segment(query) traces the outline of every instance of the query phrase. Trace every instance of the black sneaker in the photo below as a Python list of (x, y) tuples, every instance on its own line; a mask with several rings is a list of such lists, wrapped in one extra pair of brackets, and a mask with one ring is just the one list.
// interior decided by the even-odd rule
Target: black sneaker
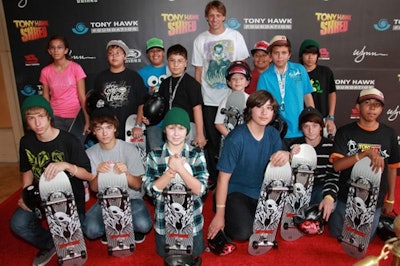
[(56, 253), (56, 250), (54, 246), (49, 250), (42, 251), (44, 250), (42, 250), (38, 252), (32, 264), (34, 266), (43, 266), (47, 264), (52, 258)]
[(142, 233), (135, 232), (135, 242), (138, 243), (143, 243), (145, 241), (146, 235)]
[(103, 235), (101, 238), (101, 243), (105, 245), (109, 244), (108, 243), (106, 235)]

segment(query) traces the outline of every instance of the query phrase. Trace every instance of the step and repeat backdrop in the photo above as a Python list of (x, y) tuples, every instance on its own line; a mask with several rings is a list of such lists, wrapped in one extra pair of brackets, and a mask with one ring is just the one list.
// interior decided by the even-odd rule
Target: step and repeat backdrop
[[(380, 120), (395, 128), (400, 136), (400, 17), (399, 0), (301, 0), (224, 0), (227, 10), (225, 26), (240, 31), (244, 36), (249, 51), (258, 40), (268, 41), (275, 35), (286, 35), (292, 42), (292, 51), (291, 60), (297, 63), (299, 46), (304, 39), (313, 39), (320, 44), (321, 51), (320, 64), (329, 66), (334, 72), (337, 91), (336, 124), (340, 126), (357, 118), (358, 114), (354, 108), (355, 101), (360, 90), (375, 87), (384, 92), (387, 101)], [(163, 39), (166, 48), (178, 42), (188, 49), (190, 64), (193, 40), (199, 33), (209, 28), (204, 17), (204, 9), (209, 0), (149, 0), (143, 1), (119, 0), (3, 0), (15, 74), (20, 102), (29, 95), (41, 93), (41, 85), (39, 81), (40, 70), (51, 61), (46, 47), (49, 37), (56, 34), (65, 36), (69, 42), (71, 55), (74, 61), (80, 64), (88, 76), (86, 80), (86, 89), (91, 90), (95, 75), (108, 67), (106, 59), (106, 45), (109, 40), (116, 39), (122, 40), (131, 48), (126, 63), (129, 68), (137, 70), (149, 62), (146, 56), (145, 44), (149, 38), (156, 37)], [(194, 67), (188, 66), (187, 72), (194, 76)]]

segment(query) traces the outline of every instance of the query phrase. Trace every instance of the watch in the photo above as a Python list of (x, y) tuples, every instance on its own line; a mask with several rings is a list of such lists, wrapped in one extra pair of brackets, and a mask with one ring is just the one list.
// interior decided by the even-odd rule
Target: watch
[(329, 116), (325, 117), (329, 120), (334, 121), (335, 117), (334, 119), (334, 116), (327, 115)]

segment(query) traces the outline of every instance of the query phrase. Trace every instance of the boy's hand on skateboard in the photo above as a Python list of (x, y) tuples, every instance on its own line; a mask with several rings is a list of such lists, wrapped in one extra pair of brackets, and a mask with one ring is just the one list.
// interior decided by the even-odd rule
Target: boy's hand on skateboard
[(47, 180), (48, 181), (54, 178), (58, 173), (62, 171), (66, 171), (69, 165), (69, 163), (65, 162), (53, 162), (55, 163), (50, 163), (45, 169), (43, 173), (46, 181)]
[(290, 153), (286, 151), (278, 151), (273, 154), (272, 154), (270, 158), (270, 163), (271, 161), (272, 166), (282, 166), (288, 162), (289, 160), (289, 155)]
[(113, 169), (115, 173), (120, 174), (124, 173), (127, 174), (128, 170), (127, 165), (125, 163), (121, 162), (117, 162), (117, 164), (116, 162)]
[(367, 157), (368, 156), (370, 158), (371, 162), (370, 167), (371, 165), (372, 171), (374, 171), (376, 174), (379, 170), (383, 171), (385, 163), (384, 164), (384, 159), (378, 152), (378, 151), (371, 149), (369, 149), (365, 151)]
[(168, 160), (168, 167), (174, 171), (178, 173), (179, 173), (184, 170), (185, 170), (184, 165), (186, 161), (186, 159), (185, 158), (180, 156), (180, 155), (175, 154), (175, 155), (170, 156)]
[(114, 162), (109, 161), (107, 162), (103, 162), (99, 163), (97, 169), (95, 170), (99, 173), (105, 173), (109, 172), (113, 169), (114, 163)]

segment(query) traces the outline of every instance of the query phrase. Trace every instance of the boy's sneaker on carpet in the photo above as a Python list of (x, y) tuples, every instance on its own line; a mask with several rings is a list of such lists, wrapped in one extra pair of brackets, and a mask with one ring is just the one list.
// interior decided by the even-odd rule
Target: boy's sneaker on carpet
[(35, 266), (43, 266), (47, 264), (52, 258), (56, 253), (56, 250), (54, 246), (49, 250), (45, 251), (42, 251), (42, 250), (38, 252), (34, 260), (32, 265)]
[(145, 241), (146, 235), (142, 233), (136, 233), (135, 231), (135, 242), (138, 243), (143, 243)]
[(101, 243), (105, 245), (109, 244), (108, 243), (106, 235), (103, 235), (101, 238)]

